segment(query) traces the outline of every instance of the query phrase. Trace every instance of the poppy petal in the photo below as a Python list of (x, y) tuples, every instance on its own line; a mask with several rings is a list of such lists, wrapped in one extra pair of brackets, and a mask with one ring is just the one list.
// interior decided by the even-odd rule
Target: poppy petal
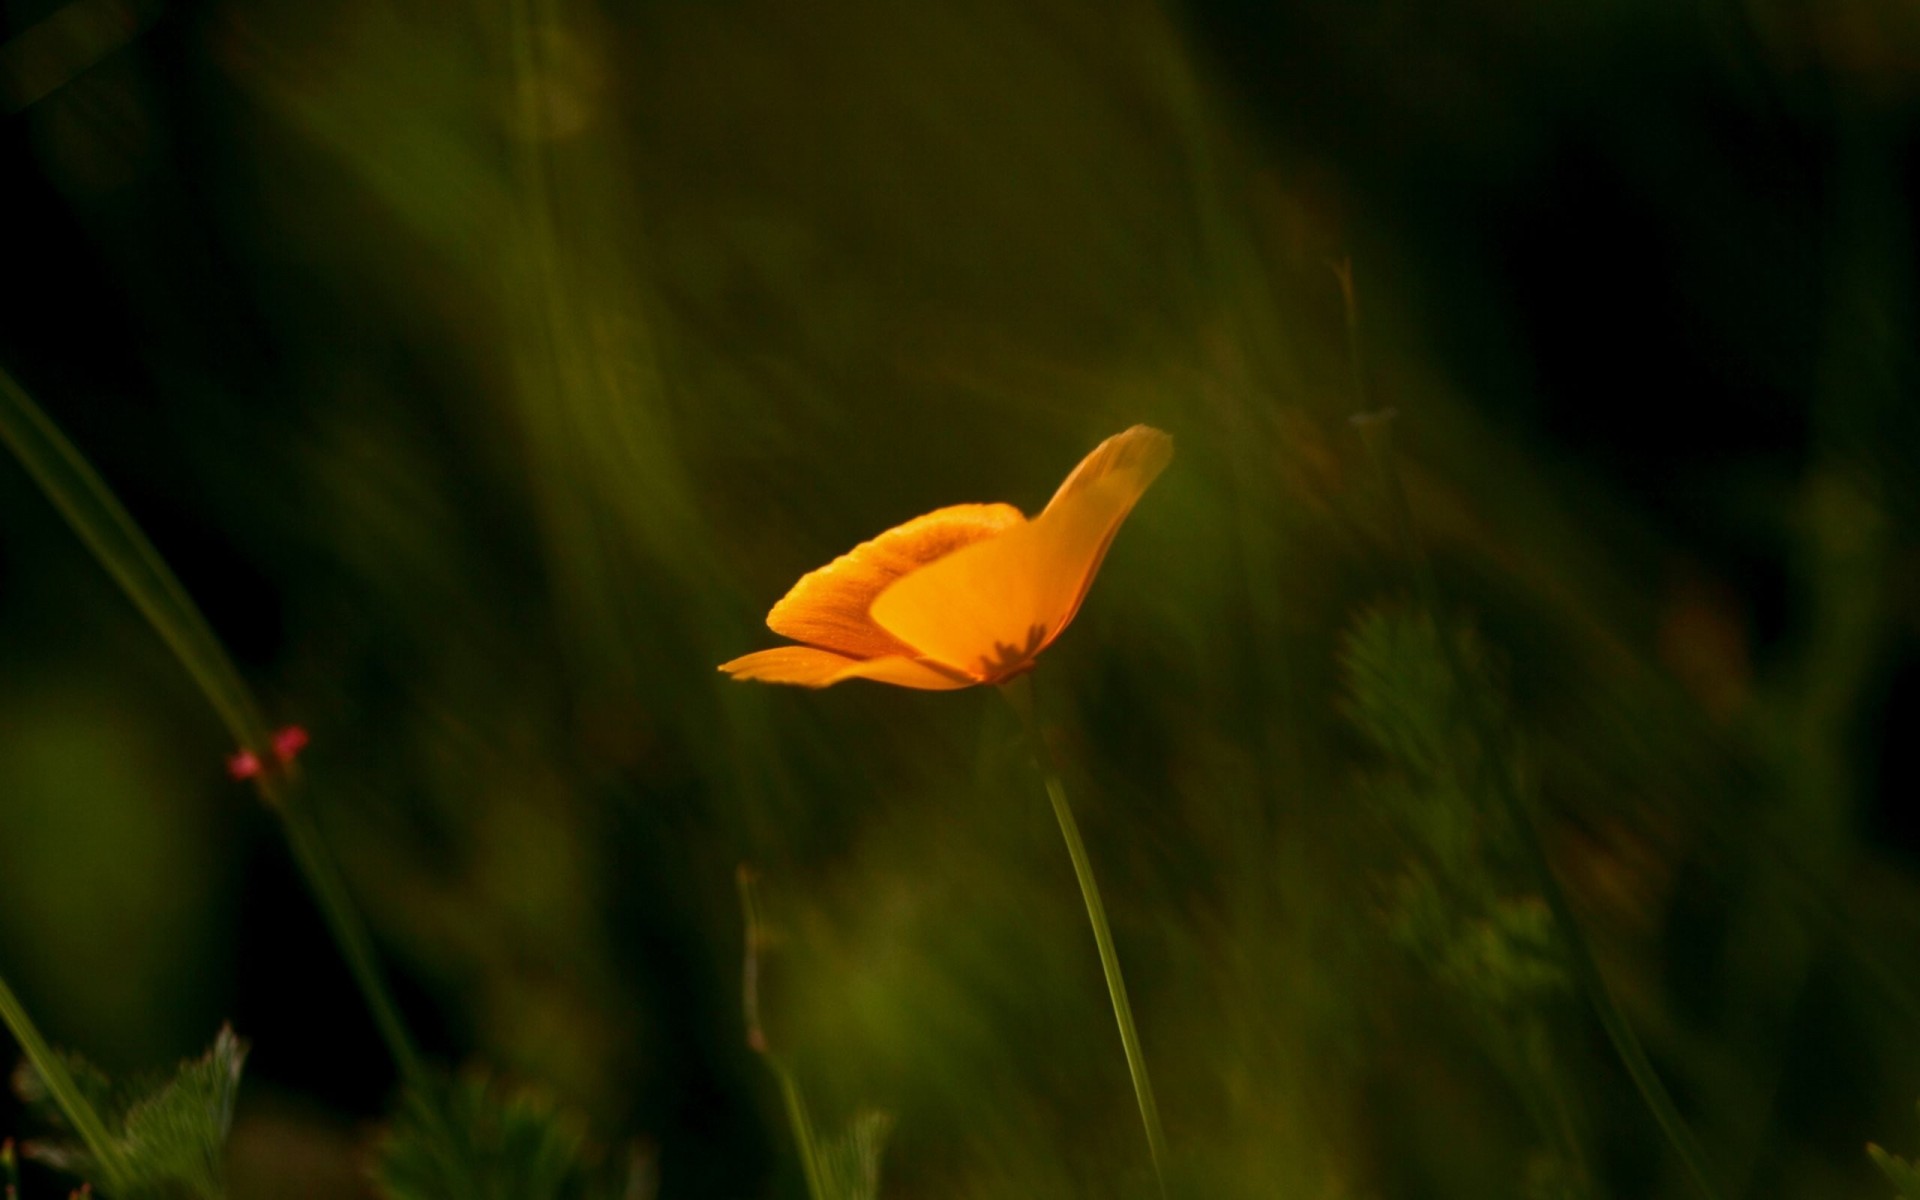
[(801, 578), (768, 614), (767, 624), (774, 632), (793, 640), (863, 659), (902, 655), (912, 657), (913, 651), (876, 625), (868, 613), (876, 597), (899, 577), (956, 551), (1026, 522), (1019, 510), (1006, 504), (966, 504), (942, 508), (895, 527)]
[(880, 627), (922, 655), (987, 680), (1000, 679), (1021, 668), (1056, 637), (1073, 618), (1117, 530), (1139, 498), (1171, 459), (1172, 439), (1158, 430), (1139, 425), (1103, 443), (1078, 466), (1040, 517), (990, 539), (955, 552), (898, 580), (873, 602), (872, 617)]
[(856, 659), (808, 646), (782, 646), (750, 654), (724, 664), (719, 668), (734, 678), (821, 688), (851, 679), (861, 678), (922, 690), (951, 690), (972, 685), (976, 680), (899, 654), (870, 659)]
[(1105, 440), (1084, 458), (1062, 483), (1049, 504), (1050, 508), (1089, 486), (1120, 472), (1144, 473), (1144, 480), (1139, 486), (1141, 492), (1165, 466), (1172, 456), (1172, 438), (1162, 431), (1146, 425), (1136, 425)]

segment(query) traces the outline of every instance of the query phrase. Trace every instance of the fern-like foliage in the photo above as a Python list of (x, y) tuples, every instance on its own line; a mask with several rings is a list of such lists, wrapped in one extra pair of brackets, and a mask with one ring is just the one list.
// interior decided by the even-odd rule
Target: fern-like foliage
[[(1360, 780), (1360, 798), (1389, 848), (1378, 894), (1386, 930), (1439, 984), (1474, 1013), (1487, 1048), (1537, 1116), (1560, 1091), (1548, 1028), (1547, 1009), (1572, 986), (1570, 963), (1550, 906), (1525, 866), (1524, 837), (1500, 791), (1525, 799), (1530, 783), (1519, 761), (1500, 687), (1481, 644), (1468, 633), (1453, 634), (1450, 647), (1428, 617), (1379, 607), (1359, 617), (1344, 643), (1345, 713), (1375, 752), (1376, 764)], [(1521, 1168), (1520, 1193), (1532, 1200), (1582, 1200), (1593, 1193), (1583, 1150), (1570, 1123), (1540, 1119), (1542, 1144)]]
[(374, 1171), (376, 1189), (388, 1200), (628, 1200), (645, 1194), (643, 1174), (637, 1162), (609, 1168), (591, 1150), (585, 1122), (536, 1088), (505, 1086), (480, 1074), (410, 1088), (401, 1100), (390, 1127), (379, 1146)]
[(1347, 717), (1374, 748), (1381, 765), (1361, 779), (1361, 791), (1369, 809), (1399, 847), (1398, 865), (1380, 890), (1388, 929), (1440, 981), (1475, 1007), (1502, 1018), (1532, 1009), (1570, 984), (1549, 909), (1525, 878), (1512, 822), (1491, 793), (1495, 771), (1510, 772), (1506, 785), (1522, 791), (1529, 785), (1518, 763), (1493, 760), (1471, 711), (1490, 721), (1506, 721), (1496, 681), (1476, 638), (1458, 633), (1451, 658), (1430, 618), (1377, 607), (1359, 617), (1343, 645)]
[(104, 1165), (74, 1133), (39, 1073), (28, 1063), (15, 1073), (14, 1086), (24, 1102), (58, 1132), (23, 1147), (24, 1152), (44, 1164), (91, 1181), (101, 1195), (117, 1200), (223, 1200), (225, 1193), (225, 1149), (247, 1046), (229, 1027), (223, 1027), (205, 1056), (183, 1062), (173, 1076), (155, 1083), (116, 1086), (99, 1070), (73, 1054), (63, 1059), (77, 1087), (103, 1120), (117, 1162)]

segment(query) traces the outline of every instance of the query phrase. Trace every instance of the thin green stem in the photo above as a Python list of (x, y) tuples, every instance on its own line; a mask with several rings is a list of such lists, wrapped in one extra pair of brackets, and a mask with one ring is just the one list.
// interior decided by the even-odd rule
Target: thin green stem
[(1365, 384), (1359, 360), (1358, 321), (1350, 273), (1341, 273), (1354, 362), (1356, 422), (1371, 455), (1388, 500), (1395, 536), (1409, 562), (1420, 602), (1434, 624), (1435, 636), (1451, 675), (1459, 684), (1465, 715), (1485, 751), (1479, 770), (1514, 828), (1529, 869), (1554, 918), (1578, 982), (1610, 1042), (1650, 1112), (1705, 1200), (1717, 1200), (1721, 1194), (1708, 1156), (1672, 1098), (1643, 1045), (1614, 998), (1546, 852), (1538, 821), (1502, 765), (1509, 760), (1500, 723), (1484, 710), (1482, 697), (1465, 683), (1470, 675), (1443, 621), (1436, 578), (1417, 540), (1410, 504), (1394, 464), (1392, 450), (1392, 413), (1367, 414)]
[(1165, 1179), (1166, 1143), (1146, 1061), (1140, 1043), (1125, 982), (1094, 871), (1065, 790), (1044, 738), (1036, 710), (1030, 673), (1001, 685), (1001, 692), (1025, 722), (1038, 767), (1071, 859), (1093, 932), (1145, 1132), (1154, 1172), (1162, 1198), (1167, 1195)]
[[(12, 377), (0, 369), (0, 435), (37, 484), (183, 664), (239, 745), (263, 754), (272, 739), (260, 707), (188, 594), (100, 476)], [(265, 801), (280, 816), (297, 862), (403, 1076), (412, 1084), (422, 1078), (421, 1058), (400, 1017), (363, 922), (296, 786), (297, 775), (275, 767), (264, 770), (257, 781)]]
[(772, 1049), (761, 1020), (760, 987), (763, 952), (773, 943), (760, 904), (757, 873), (744, 863), (736, 871), (736, 882), (745, 926), (742, 983), (743, 1014), (749, 1046), (765, 1060), (777, 1079), (800, 1157), (811, 1200), (828, 1200), (816, 1136), (810, 1114), (796, 1075), (786, 1059)]
[[(1537, 819), (1520, 798), (1510, 781), (1499, 782), (1503, 772), (1496, 769), (1485, 772), (1496, 780), (1493, 786), (1518, 834), (1537, 884), (1549, 906), (1578, 978), (1604, 1030), (1648, 1108), (1706, 1200), (1718, 1200), (1720, 1193), (1711, 1163), (1607, 985), (1591, 947), (1552, 868), (1543, 845)], [(1444, 634), (1437, 634), (1444, 648), (1451, 643)], [(1469, 700), (1468, 708), (1476, 713), (1479, 705)], [(1456, 655), (1448, 653), (1450, 664)]]
[(805, 1099), (794, 1073), (776, 1057), (770, 1054), (766, 1058), (780, 1085), (788, 1117), (798, 1147), (811, 1200), (828, 1200), (814, 1129)]
[(307, 805), (278, 804), (289, 843), (307, 883), (352, 975), (357, 983), (403, 1080), (416, 1084), (424, 1078), (424, 1064), (381, 971), (372, 940)]
[(73, 529), (175, 653), (242, 746), (265, 746), (268, 732), (257, 705), (186, 592), (98, 474), (8, 372), (0, 368), (0, 436)]
[(0, 978), (0, 1016), (19, 1043), (56, 1103), (93, 1156), (106, 1178), (102, 1181), (115, 1190), (129, 1175), (123, 1157), (97, 1111), (81, 1091), (64, 1063), (51, 1049), (10, 987)]

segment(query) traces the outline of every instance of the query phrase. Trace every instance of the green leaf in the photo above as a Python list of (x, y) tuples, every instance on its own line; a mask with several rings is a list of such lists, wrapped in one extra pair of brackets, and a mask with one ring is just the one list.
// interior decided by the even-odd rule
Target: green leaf
[(131, 1104), (122, 1117), (121, 1136), (130, 1163), (154, 1181), (185, 1184), (190, 1195), (213, 1197), (224, 1195), (224, 1148), (230, 1128), (246, 1048), (228, 1027), (222, 1029), (208, 1055), (183, 1065), (170, 1083)]
[(173, 1076), (156, 1084), (117, 1089), (102, 1072), (73, 1054), (62, 1055), (63, 1062), (83, 1096), (101, 1116), (118, 1162), (112, 1170), (75, 1136), (38, 1070), (24, 1063), (15, 1076), (15, 1088), (23, 1100), (59, 1132), (53, 1137), (24, 1147), (35, 1160), (94, 1182), (102, 1194), (118, 1200), (221, 1200), (225, 1195), (224, 1153), (247, 1047), (228, 1027), (223, 1027), (205, 1056), (182, 1063)]

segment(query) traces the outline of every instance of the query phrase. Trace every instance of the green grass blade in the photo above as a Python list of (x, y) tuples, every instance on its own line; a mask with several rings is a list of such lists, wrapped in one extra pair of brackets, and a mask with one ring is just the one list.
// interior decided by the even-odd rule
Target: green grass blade
[(10, 987), (0, 978), (0, 1017), (19, 1043), (53, 1099), (106, 1177), (101, 1183), (114, 1193), (130, 1175), (118, 1144), (108, 1131), (102, 1118), (79, 1088), (65, 1064), (45, 1040)]
[(27, 471), (183, 663), (240, 745), (264, 747), (268, 731), (253, 698), (190, 598), (104, 482), (11, 375), (0, 368), (0, 434)]
[[(187, 593), (107, 485), (11, 375), (0, 368), (0, 435), (60, 512), (181, 661), (240, 745), (264, 753), (272, 737), (256, 700)], [(279, 815), (301, 871), (403, 1075), (413, 1080), (421, 1074), (420, 1059), (381, 973), (371, 939), (310, 813), (292, 806), (291, 772), (263, 771), (256, 781), (268, 803)]]

